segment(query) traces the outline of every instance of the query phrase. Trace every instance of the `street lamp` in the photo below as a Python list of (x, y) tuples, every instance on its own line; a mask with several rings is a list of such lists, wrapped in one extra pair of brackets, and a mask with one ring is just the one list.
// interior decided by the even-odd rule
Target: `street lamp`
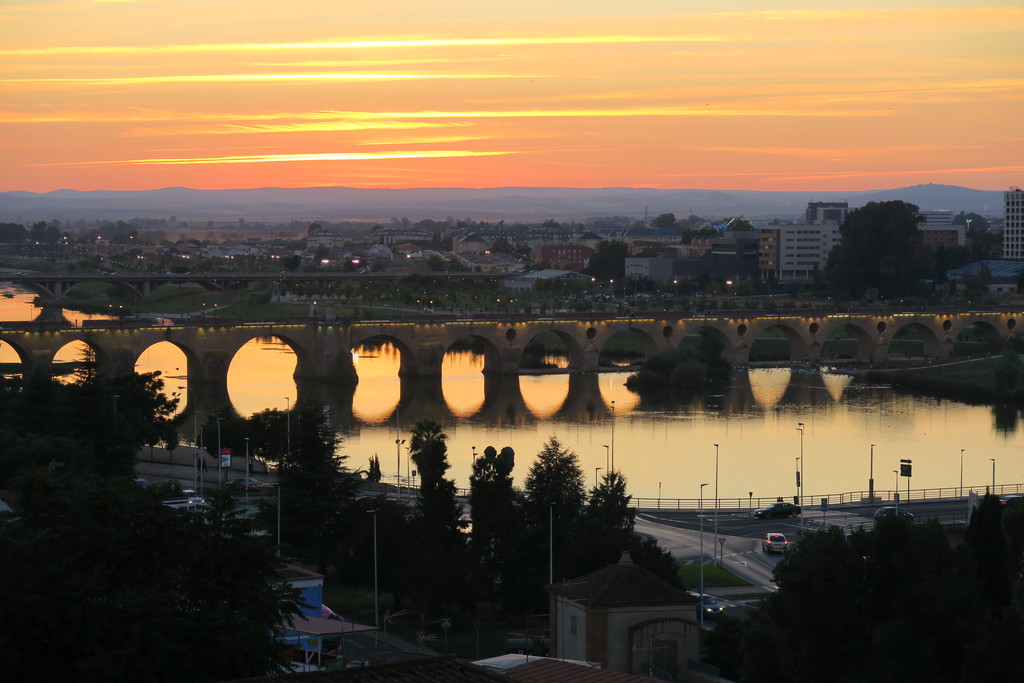
[(221, 423), (223, 419), (217, 412), (216, 416), (217, 420), (217, 441), (218, 445), (217, 449), (218, 471), (218, 480), (219, 488), (223, 490), (223, 461), (222, 454), (221, 431)]
[(992, 463), (992, 487), (991, 494), (995, 496), (996, 490), (995, 492), (996, 480), (996, 458), (989, 458)]
[(598, 472), (604, 469), (604, 468), (599, 467), (595, 467), (595, 489), (598, 485)]
[(606, 445), (603, 445), (606, 450), (606, 469), (608, 469), (609, 465), (609, 445), (605, 444)]
[(698, 514), (700, 522), (700, 552), (699, 583), (700, 599), (701, 603), (698, 607), (698, 611), (700, 616), (700, 627), (703, 628), (704, 616), (703, 603), (704, 581), (704, 553), (703, 546), (704, 542), (703, 527), (703, 487), (707, 486), (707, 483), (701, 483), (700, 488), (699, 510)]
[(549, 585), (553, 585), (553, 512), (555, 504), (556, 503), (552, 502), (549, 505)]
[(250, 437), (244, 437), (245, 445), (245, 504), (248, 505), (249, 501), (249, 490), (250, 486), (249, 477), (250, 472), (249, 449), (249, 443)]
[(379, 597), (378, 574), (378, 559), (377, 536), (377, 512), (375, 509), (367, 512), (373, 515), (373, 544), (374, 566), (374, 603), (375, 625), (379, 627)]
[(200, 457), (198, 451), (198, 424), (197, 420), (198, 414), (198, 403), (195, 399), (195, 393), (186, 386), (179, 385), (177, 389), (186, 391), (186, 402), (188, 402), (188, 396), (191, 392), (193, 399), (193, 444), (194, 466), (195, 470), (194, 475), (194, 489), (198, 491), (200, 487), (198, 484), (200, 473)]
[(396, 407), (396, 437), (395, 441), (396, 445), (396, 471), (397, 493), (399, 499), (401, 496), (400, 458), (401, 445), (405, 442), (400, 439), (400, 412), (401, 404), (399, 403)]
[(896, 476), (895, 477), (893, 496), (897, 519), (899, 516), (899, 495), (898, 490), (899, 470), (893, 470), (893, 472)]
[(285, 398), (286, 402), (286, 456), (290, 457), (290, 397), (286, 396)]
[(615, 472), (614, 460), (615, 438), (615, 401), (610, 401), (611, 409), (611, 440), (611, 467), (610, 472)]
[(800, 433), (800, 447), (799, 470), (800, 473), (798, 490), (799, 500), (798, 504), (801, 508), (801, 528), (804, 528), (804, 523), (805, 517), (802, 510), (803, 504), (803, 496), (804, 478), (803, 474), (804, 460), (803, 439), (804, 435), (804, 423), (799, 422), (797, 428)]
[(715, 443), (714, 445), (716, 450), (715, 473), (715, 508), (714, 531), (714, 536), (716, 545), (715, 549), (715, 556), (717, 562), (717, 553), (718, 535), (717, 531), (718, 527), (718, 521), (719, 499), (718, 495), (719, 469), (719, 444)]
[(874, 502), (874, 491), (873, 468), (873, 451), (875, 444), (870, 444), (870, 460), (869, 483), (869, 502)]
[(963, 481), (963, 461), (964, 453), (966, 449), (960, 449), (960, 483), (958, 493), (958, 495), (962, 497)]

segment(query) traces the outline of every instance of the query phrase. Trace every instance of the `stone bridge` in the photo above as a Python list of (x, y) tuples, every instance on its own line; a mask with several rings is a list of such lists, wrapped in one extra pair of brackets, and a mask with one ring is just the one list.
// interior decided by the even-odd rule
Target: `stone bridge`
[(649, 355), (680, 344), (684, 338), (706, 331), (722, 344), (724, 358), (734, 365), (747, 365), (752, 342), (764, 331), (776, 327), (789, 342), (791, 362), (819, 362), (826, 344), (841, 332), (856, 339), (856, 360), (884, 366), (888, 360), (890, 343), (899, 331), (910, 326), (920, 335), (926, 357), (947, 358), (958, 335), (970, 327), (981, 331), (995, 351), (1024, 332), (1020, 323), (1024, 312), (912, 312), (865, 314), (809, 313), (786, 315), (722, 315), (703, 317), (663, 313), (648, 316), (549, 318), (514, 316), (463, 319), (440, 315), (401, 320), (359, 321), (305, 318), (287, 322), (245, 323), (193, 318), (179, 324), (159, 325), (137, 320), (101, 321), (86, 327), (73, 327), (63, 323), (5, 324), (0, 330), (0, 340), (13, 348), (26, 372), (50, 372), (58, 350), (72, 342), (83, 342), (94, 353), (99, 373), (129, 374), (146, 349), (159, 342), (171, 342), (186, 356), (189, 382), (226, 386), (227, 371), (237, 351), (251, 339), (277, 337), (291, 348), (297, 356), (296, 380), (353, 385), (359, 381), (351, 354), (362, 345), (389, 342), (401, 353), (400, 375), (440, 379), (443, 357), (457, 343), (471, 338), (484, 351), (484, 375), (519, 375), (525, 346), (543, 333), (555, 334), (566, 346), (569, 372), (596, 372), (601, 351), (612, 336), (623, 333), (635, 336)]

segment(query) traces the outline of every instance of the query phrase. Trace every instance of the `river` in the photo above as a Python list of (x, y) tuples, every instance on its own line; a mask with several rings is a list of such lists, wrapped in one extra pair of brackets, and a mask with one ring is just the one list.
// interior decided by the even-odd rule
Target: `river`
[[(787, 368), (738, 371), (722, 395), (701, 396), (685, 403), (662, 404), (642, 399), (624, 387), (625, 373), (605, 372), (581, 378), (564, 374), (526, 375), (497, 397), (485, 393), (482, 357), (471, 352), (449, 352), (443, 368), (442, 395), (403, 399), (396, 350), (388, 345), (354, 358), (360, 381), (349, 401), (340, 403), (349, 414), (332, 416), (340, 431), (348, 467), (362, 470), (376, 453), (386, 481), (394, 484), (399, 469), (405, 487), (412, 474), (406, 446), (415, 421), (424, 417), (440, 420), (448, 436), (450, 475), (459, 487), (467, 487), (473, 458), (488, 446), (511, 446), (517, 454), (515, 479), (521, 486), (537, 453), (552, 435), (578, 455), (588, 488), (613, 465), (626, 477), (629, 494), (641, 498), (695, 499), (701, 496), (715, 498), (762, 501), (795, 495), (798, 460), (803, 453), (804, 502), (849, 491), (866, 491), (873, 471), (875, 491), (890, 492), (898, 481), (900, 490), (960, 487), (970, 488), (1024, 482), (1024, 435), (1021, 428), (997, 430), (991, 408), (896, 393), (886, 387), (867, 384), (846, 375)], [(294, 405), (299, 393), (292, 378), (296, 360), (289, 347), (276, 340), (252, 341), (237, 354), (229, 369), (228, 386), (233, 407), (242, 415)], [(145, 351), (135, 365), (140, 372), (162, 371), (168, 393), (186, 394), (188, 384), (184, 355), (170, 343), (160, 343)], [(30, 294), (0, 288), (0, 320), (30, 320), (33, 316)], [(897, 478), (901, 458), (913, 461), (913, 479)], [(0, 362), (16, 362), (10, 347), (0, 343)], [(68, 360), (78, 357), (80, 350), (66, 347), (60, 355)], [(104, 317), (67, 312), (69, 321)], [(182, 425), (191, 439), (190, 421)]]

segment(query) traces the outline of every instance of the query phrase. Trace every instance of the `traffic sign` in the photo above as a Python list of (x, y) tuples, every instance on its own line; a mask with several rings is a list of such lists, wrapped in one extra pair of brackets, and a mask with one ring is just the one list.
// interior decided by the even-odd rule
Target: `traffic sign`
[(441, 628), (445, 630), (449, 630), (452, 626), (452, 622), (451, 618), (442, 618), (440, 622)]

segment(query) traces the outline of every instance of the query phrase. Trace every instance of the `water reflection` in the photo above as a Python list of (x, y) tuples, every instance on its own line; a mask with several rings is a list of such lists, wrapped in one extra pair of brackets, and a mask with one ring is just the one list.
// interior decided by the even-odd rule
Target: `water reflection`
[[(140, 371), (162, 371), (167, 393), (183, 396), (198, 406), (200, 422), (230, 403), (242, 416), (266, 409), (282, 409), (309, 400), (328, 407), (331, 424), (339, 431), (350, 468), (364, 468), (372, 455), (393, 453), (399, 403), (401, 438), (408, 439), (415, 421), (429, 417), (441, 423), (449, 437), (450, 474), (461, 488), (468, 485), (474, 448), (511, 446), (517, 452), (515, 478), (520, 487), (536, 454), (552, 435), (577, 454), (589, 485), (595, 467), (610, 467), (609, 453), (614, 445), (616, 467), (627, 477), (630, 494), (640, 497), (697, 498), (700, 483), (715, 481), (713, 444), (720, 444), (719, 490), (723, 498), (792, 496), (795, 488), (795, 462), (800, 446), (796, 423), (804, 422), (804, 472), (806, 496), (867, 489), (870, 444), (875, 444), (876, 489), (892, 489), (881, 473), (896, 469), (901, 457), (914, 460), (913, 488), (955, 486), (959, 481), (961, 449), (965, 449), (963, 484), (978, 491), (991, 481), (991, 458), (997, 458), (999, 483), (1024, 480), (1024, 436), (1012, 429), (1019, 423), (1018, 411), (993, 412), (992, 408), (905, 395), (842, 375), (800, 369), (756, 370), (736, 374), (729, 386), (716, 392), (697, 391), (638, 396), (624, 387), (626, 373), (502, 376), (482, 374), (482, 358), (471, 352), (451, 352), (446, 356), (440, 381), (399, 377), (399, 355), (390, 344), (360, 352), (354, 360), (360, 380), (357, 387), (294, 378), (295, 356), (283, 342), (274, 339), (254, 341), (232, 360), (226, 390), (188, 381), (185, 355), (173, 344), (155, 344), (142, 354), (135, 367)], [(2, 355), (12, 349), (0, 343), (0, 362), (17, 363), (19, 359)], [(0, 312), (26, 304), (0, 298)], [(391, 458), (383, 457), (385, 480), (394, 481), (396, 474), (387, 470)], [(191, 420), (184, 421), (183, 436), (191, 437)], [(25, 314), (5, 319), (24, 320)]]

